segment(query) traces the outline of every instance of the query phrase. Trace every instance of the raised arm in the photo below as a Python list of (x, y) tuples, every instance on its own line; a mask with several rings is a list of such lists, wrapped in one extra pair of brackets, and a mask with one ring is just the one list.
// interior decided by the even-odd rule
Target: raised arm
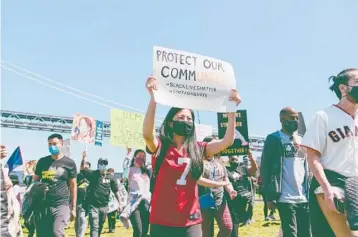
[(228, 116), (228, 124), (226, 132), (224, 138), (219, 140), (214, 140), (211, 142), (207, 144), (206, 149), (207, 157), (210, 157), (214, 155), (219, 153), (233, 144), (235, 137), (235, 113), (229, 113)]
[(80, 167), (80, 170), (84, 170), (85, 169), (84, 166), (86, 161), (86, 157), (87, 157), (86, 151), (85, 150), (82, 154), (82, 159)]
[[(233, 144), (235, 139), (236, 119), (236, 113), (228, 113), (228, 124), (227, 129), (225, 135), (223, 139), (213, 141), (207, 144), (206, 151), (207, 157), (210, 157), (214, 155), (219, 153)], [(238, 106), (241, 102), (241, 99), (239, 94), (237, 90), (234, 88), (231, 92), (231, 96), (230, 96), (229, 100), (236, 103)]]
[(253, 156), (253, 155), (251, 151), (249, 151), (249, 159), (251, 166), (251, 167), (247, 169), (248, 174), (251, 176), (255, 176), (258, 169), (258, 165)]
[(159, 143), (153, 132), (155, 128), (155, 120), (156, 104), (153, 91), (157, 89), (156, 83), (156, 79), (153, 77), (149, 77), (146, 84), (147, 89), (151, 97), (147, 110), (144, 120), (143, 127), (143, 137), (146, 143), (147, 148), (153, 153), (156, 152)]

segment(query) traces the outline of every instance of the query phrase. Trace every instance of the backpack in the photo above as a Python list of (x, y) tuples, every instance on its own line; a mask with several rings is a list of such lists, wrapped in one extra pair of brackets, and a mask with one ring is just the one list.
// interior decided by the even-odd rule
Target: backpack
[(153, 172), (151, 176), (150, 183), (150, 192), (153, 194), (155, 186), (156, 180), (157, 177), (162, 163), (164, 161), (167, 151), (167, 150), (169, 147), (169, 143), (167, 142), (162, 142), (162, 144), (161, 148), (159, 152), (159, 156), (156, 159), (155, 166), (153, 170)]

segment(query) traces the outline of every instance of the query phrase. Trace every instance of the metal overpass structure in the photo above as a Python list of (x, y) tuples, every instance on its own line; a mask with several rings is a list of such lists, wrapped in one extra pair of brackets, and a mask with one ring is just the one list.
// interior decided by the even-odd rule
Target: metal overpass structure
[[(60, 116), (31, 113), (2, 110), (1, 111), (1, 127), (9, 128), (30, 130), (39, 131), (47, 131), (61, 133), (71, 133), (73, 118)], [(262, 151), (265, 138), (257, 136), (251, 136), (249, 139), (250, 149), (254, 151), (260, 152)], [(104, 137), (110, 137), (110, 122), (104, 121)], [(217, 130), (213, 130), (213, 134), (217, 134)], [(158, 132), (159, 127), (156, 127), (156, 132)]]

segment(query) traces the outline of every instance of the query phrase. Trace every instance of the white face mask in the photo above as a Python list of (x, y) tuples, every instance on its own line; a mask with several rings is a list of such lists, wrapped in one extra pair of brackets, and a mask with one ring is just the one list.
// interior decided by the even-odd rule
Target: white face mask
[(105, 171), (106, 169), (106, 165), (105, 165), (101, 164), (103, 165), (98, 165), (98, 170), (101, 171)]

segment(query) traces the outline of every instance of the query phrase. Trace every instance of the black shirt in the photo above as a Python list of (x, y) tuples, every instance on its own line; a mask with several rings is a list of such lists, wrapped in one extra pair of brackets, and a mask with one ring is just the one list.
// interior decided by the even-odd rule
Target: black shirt
[(108, 205), (110, 196), (110, 191), (114, 192), (112, 193), (117, 193), (119, 189), (118, 190), (118, 185), (117, 181), (115, 177), (106, 173), (107, 174), (101, 174), (98, 170), (94, 171), (88, 170), (84, 170), (83, 172), (84, 176), (89, 182), (88, 191), (87, 196), (88, 204), (93, 206), (96, 207), (104, 207)]
[[(242, 166), (240, 166), (235, 169), (234, 169), (231, 167), (227, 167), (228, 174), (229, 180), (232, 184), (233, 187), (235, 191), (239, 191), (243, 189), (250, 190), (250, 183), (247, 175), (246, 174), (246, 168)], [(242, 177), (241, 178), (236, 180), (232, 177), (235, 173)]]
[(87, 196), (87, 190), (89, 185), (89, 181), (86, 179), (83, 171), (79, 171), (81, 172), (77, 175), (77, 204), (84, 204), (85, 201)]
[(51, 156), (47, 156), (40, 159), (37, 164), (35, 174), (40, 177), (41, 182), (49, 184), (49, 190), (46, 195), (46, 200), (49, 205), (53, 206), (57, 206), (65, 204), (68, 205), (70, 193), (69, 188), (69, 180), (75, 178), (77, 174), (76, 169), (76, 165), (74, 161), (66, 156), (63, 157), (55, 161)]

